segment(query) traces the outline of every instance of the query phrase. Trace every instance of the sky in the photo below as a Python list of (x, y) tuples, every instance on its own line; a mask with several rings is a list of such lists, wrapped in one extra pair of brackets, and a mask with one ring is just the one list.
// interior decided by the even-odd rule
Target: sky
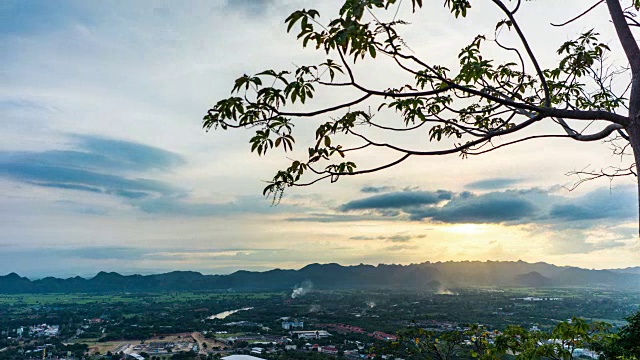
[[(613, 155), (608, 143), (580, 143), (556, 139), (522, 143), (490, 154), (463, 159), (455, 155), (433, 158), (413, 158), (390, 170), (288, 191), (277, 207), (261, 196), (265, 180), (291, 162), (286, 157), (304, 153), (314, 134), (313, 124), (300, 123), (298, 145), (292, 155), (275, 150), (263, 158), (249, 152), (251, 131), (204, 132), (201, 126), (202, 115), (218, 100), (229, 95), (234, 79), (242, 75), (324, 61), (326, 54), (303, 48), (293, 34), (287, 34), (284, 19), (295, 9), (317, 7), (325, 21), (337, 15), (339, 1), (272, 0), (162, 1), (111, 2), (6, 0), (0, 4), (0, 260), (0, 274), (15, 272), (28, 277), (90, 275), (102, 270), (144, 274), (183, 270), (225, 274), (241, 269), (299, 268), (309, 263), (369, 264), (461, 260), (524, 260), (601, 269), (640, 266), (635, 179), (598, 180), (567, 190), (577, 180), (566, 172), (628, 164), (630, 159)], [(413, 15), (407, 0), (397, 14), (412, 23), (401, 30), (412, 50), (444, 65), (455, 61), (458, 51), (479, 33), (492, 34), (500, 13), (489, 6), (477, 5), (467, 18), (455, 20), (436, 2), (425, 2), (425, 9)], [(613, 50), (608, 60), (619, 67), (625, 65), (603, 6), (567, 28), (553, 28), (546, 24), (568, 20), (585, 9), (580, 0), (523, 2), (519, 17), (544, 68), (559, 60), (554, 51), (565, 41), (594, 26)], [(402, 76), (388, 61), (359, 61), (354, 72), (368, 87), (385, 89), (399, 84)], [(305, 106), (320, 109), (355, 95), (324, 91)], [(405, 145), (429, 149), (444, 145), (428, 142), (425, 133), (389, 138)], [(394, 156), (386, 153), (365, 153), (359, 160), (363, 168)], [(558, 131), (547, 123), (533, 131)], [(393, 17), (394, 9), (379, 16)], [(503, 56), (488, 48), (488, 55)]]

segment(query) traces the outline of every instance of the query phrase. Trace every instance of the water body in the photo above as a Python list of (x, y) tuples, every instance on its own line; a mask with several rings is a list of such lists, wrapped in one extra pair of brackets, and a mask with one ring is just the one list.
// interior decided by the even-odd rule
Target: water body
[(245, 307), (247, 308), (243, 308), (234, 310), (230, 310), (219, 313), (208, 317), (208, 319), (223, 319), (235, 313), (240, 311), (244, 311), (253, 309), (253, 307)]

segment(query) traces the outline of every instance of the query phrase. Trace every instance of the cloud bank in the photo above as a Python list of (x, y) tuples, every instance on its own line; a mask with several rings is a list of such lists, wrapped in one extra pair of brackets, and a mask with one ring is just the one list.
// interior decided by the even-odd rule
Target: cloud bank
[[(0, 177), (21, 184), (38, 187), (74, 191), (80, 199), (83, 192), (118, 198), (139, 210), (148, 214), (191, 216), (216, 216), (244, 212), (248, 213), (281, 212), (291, 208), (286, 204), (274, 209), (258, 196), (248, 196), (238, 197), (232, 201), (214, 203), (193, 201), (189, 190), (165, 181), (152, 179), (160, 174), (178, 171), (187, 161), (181, 155), (162, 149), (134, 142), (86, 135), (72, 135), (70, 149), (35, 152), (0, 152)], [(105, 214), (105, 211), (94, 211), (94, 214)], [(82, 208), (78, 211), (86, 213), (87, 209)], [(67, 205), (72, 206), (74, 202), (70, 201)]]
[(494, 191), (483, 193), (477, 193), (466, 191), (455, 193), (447, 190), (429, 191), (403, 191), (371, 196), (350, 201), (338, 207), (338, 211), (346, 213), (363, 213), (389, 216), (389, 211), (397, 211), (397, 217), (415, 221), (426, 220), (439, 223), (452, 224), (472, 223), (479, 224), (503, 224), (507, 225), (539, 223), (544, 224), (555, 224), (579, 222), (590, 222), (598, 220), (620, 223), (636, 219), (637, 199), (633, 187), (621, 187), (612, 190), (606, 189), (598, 189), (575, 198), (566, 197), (547, 190), (535, 188), (531, 189)]

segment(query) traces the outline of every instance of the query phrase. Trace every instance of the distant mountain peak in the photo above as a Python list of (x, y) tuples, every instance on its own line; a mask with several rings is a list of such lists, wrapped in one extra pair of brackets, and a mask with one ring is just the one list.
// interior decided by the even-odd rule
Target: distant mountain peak
[(539, 287), (562, 286), (604, 286), (608, 288), (633, 289), (640, 288), (640, 275), (631, 271), (601, 270), (591, 270), (574, 267), (562, 267), (541, 262), (529, 263), (522, 261), (448, 261), (444, 262), (428, 262), (404, 265), (385, 264), (371, 265), (342, 265), (334, 263), (325, 264), (313, 263), (298, 270), (276, 269), (260, 272), (241, 270), (228, 275), (206, 275), (193, 271), (176, 271), (162, 274), (146, 275), (123, 275), (116, 272), (101, 271), (92, 278), (77, 277), (64, 279), (49, 277), (32, 281), (13, 273), (0, 277), (0, 293), (76, 293), (196, 291), (260, 290), (289, 292), (296, 285), (308, 281), (317, 289), (406, 288), (436, 291), (440, 284), (446, 284), (447, 288), (482, 286), (514, 286)]
[(544, 287), (551, 286), (553, 282), (550, 278), (544, 276), (536, 271), (532, 271), (527, 273), (515, 276), (514, 279), (516, 284), (520, 286), (533, 287)]
[(25, 279), (27, 278), (23, 278), (16, 273), (14, 272), (12, 272), (4, 276), (5, 279), (18, 280)]
[(121, 278), (126, 276), (120, 274), (116, 272), (109, 272), (101, 271), (92, 279), (108, 279)]

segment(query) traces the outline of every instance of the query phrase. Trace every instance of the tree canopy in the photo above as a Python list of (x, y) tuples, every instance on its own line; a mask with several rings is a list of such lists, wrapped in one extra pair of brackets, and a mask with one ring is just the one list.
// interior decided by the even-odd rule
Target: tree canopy
[[(528, 330), (520, 326), (510, 325), (502, 331), (490, 331), (480, 325), (470, 325), (463, 331), (456, 330), (439, 332), (413, 328), (399, 332), (397, 340), (378, 350), (382, 353), (393, 353), (407, 359), (434, 359), (439, 360), (472, 358), (489, 360), (505, 359), (507, 354), (516, 359), (575, 359), (589, 357), (595, 354), (607, 359), (634, 359), (637, 354), (621, 337), (612, 330), (611, 325), (600, 322), (588, 322), (584, 319), (573, 317), (571, 320), (560, 322), (549, 332), (534, 329)], [(634, 329), (632, 324), (621, 328), (620, 334), (627, 334)], [(589, 352), (588, 357), (585, 351)]]
[[(235, 81), (231, 97), (218, 101), (204, 116), (203, 125), (206, 130), (252, 129), (256, 132), (250, 141), (251, 151), (263, 156), (274, 147), (291, 152), (296, 140), (294, 126), (304, 119), (318, 119), (315, 138), (304, 158), (294, 159), (270, 180), (263, 192), (277, 202), (287, 187), (310, 185), (323, 180), (334, 182), (342, 177), (371, 173), (392, 167), (412, 157), (456, 154), (465, 157), (487, 153), (509, 145), (539, 138), (564, 138), (585, 142), (608, 139), (618, 154), (633, 152), (635, 161), (627, 167), (613, 167), (583, 174), (578, 182), (602, 177), (637, 176), (640, 153), (640, 50), (632, 33), (640, 24), (635, 18), (640, 7), (640, 1), (601, 0), (576, 10), (576, 17), (564, 23), (548, 26), (562, 26), (580, 19), (589, 12), (607, 10), (629, 65), (617, 67), (607, 62), (611, 47), (598, 36), (597, 29), (588, 30), (558, 45), (559, 60), (553, 67), (543, 68), (518, 20), (525, 10), (525, 2), (494, 0), (481, 3), (469, 0), (445, 0), (444, 5), (455, 18), (466, 17), (477, 6), (495, 6), (504, 16), (492, 30), (493, 36), (480, 35), (461, 45), (457, 67), (451, 69), (438, 62), (437, 56), (422, 56), (414, 53), (400, 34), (399, 28), (411, 25), (397, 16), (402, 0), (346, 0), (334, 19), (321, 23), (319, 11), (308, 9), (297, 10), (286, 18), (287, 31), (295, 31), (303, 46), (325, 53), (328, 58), (323, 63), (297, 66), (290, 71), (265, 70), (254, 75), (244, 75)], [(381, 57), (391, 59), (396, 66), (413, 80), (405, 83), (390, 84), (385, 90), (366, 87), (353, 70), (363, 58), (376, 59)], [(378, 140), (367, 135), (366, 129), (375, 129), (384, 133), (427, 132), (429, 141), (442, 143), (438, 149), (414, 149), (390, 140)], [(336, 102), (333, 106), (309, 110), (311, 100), (323, 89), (346, 89), (360, 94), (354, 98)], [(369, 168), (359, 168), (352, 155), (374, 149), (385, 150), (395, 154), (395, 159)], [(557, 124), (557, 132), (520, 135), (528, 128), (543, 121)], [(389, 111), (401, 119), (400, 126), (391, 125), (375, 116)], [(487, 45), (505, 53), (504, 59), (492, 59), (482, 54)], [(405, 1), (415, 12), (424, 11), (427, 6), (422, 0)], [(516, 39), (515, 43), (503, 41), (501, 36), (508, 32)]]

